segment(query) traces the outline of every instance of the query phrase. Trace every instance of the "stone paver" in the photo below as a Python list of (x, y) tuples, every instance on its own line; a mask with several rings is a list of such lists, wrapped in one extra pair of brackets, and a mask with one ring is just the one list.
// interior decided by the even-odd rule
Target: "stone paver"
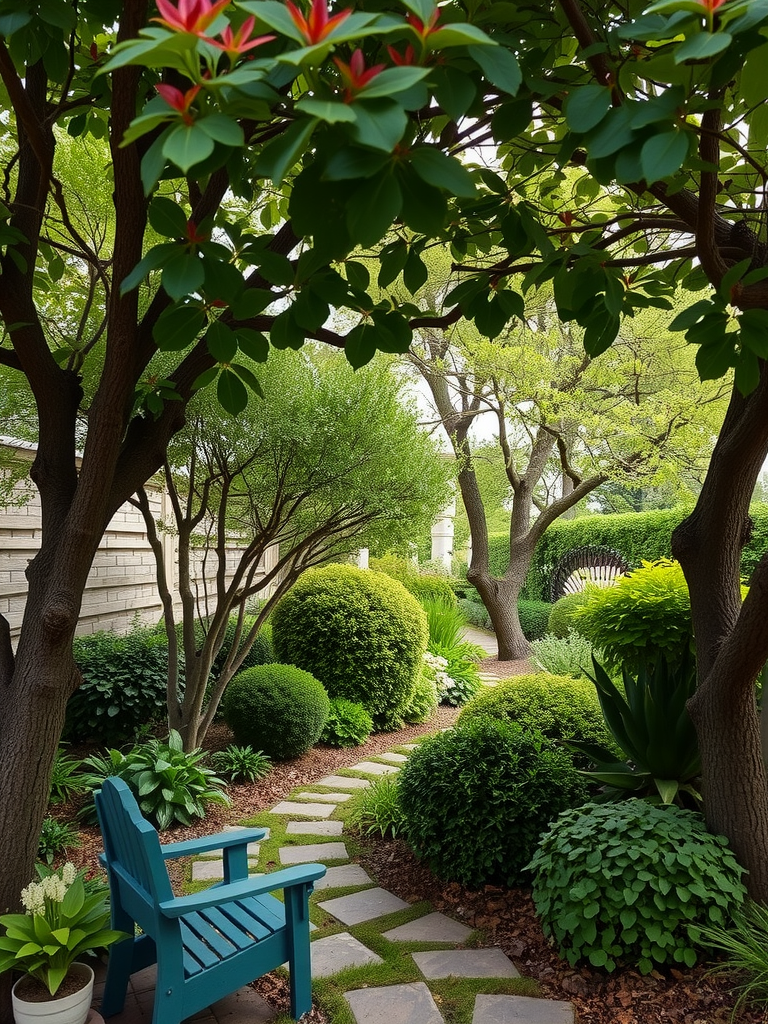
[(345, 968), (383, 963), (382, 959), (347, 932), (341, 933), (318, 939), (311, 944), (311, 957), (312, 977), (324, 977), (332, 975)]
[(353, 770), (359, 771), (367, 774), (378, 775), (385, 775), (399, 770), (399, 768), (393, 765), (389, 765), (368, 761), (364, 761), (352, 766)]
[(396, 764), (402, 764), (408, 760), (408, 755), (395, 752), (387, 752), (377, 755), (380, 759)]
[(409, 904), (393, 894), (379, 887), (318, 903), (320, 908), (331, 914), (346, 925), (354, 925), (364, 922), (408, 908)]
[(327, 818), (332, 814), (336, 806), (335, 804), (310, 803), (302, 803), (294, 801), (282, 801), (270, 809), (272, 813), (286, 815), (301, 815), (312, 817)]
[(370, 780), (350, 776), (334, 775), (330, 775), (318, 780), (315, 785), (321, 786), (325, 786), (336, 789), (360, 789), (370, 786)]
[(330, 793), (301, 792), (294, 795), (294, 799), (307, 800), (313, 800), (321, 802), (334, 803), (344, 802), (350, 799), (352, 795), (351, 793), (338, 793), (340, 792)]
[(340, 842), (334, 842), (298, 846), (283, 847), (278, 850), (281, 863), (285, 865), (291, 865), (315, 862), (319, 861), (348, 859), (348, 854), (345, 844)]
[(357, 1024), (445, 1024), (427, 985), (423, 983), (406, 984), (356, 990), (345, 993), (345, 998), (349, 1004)]
[(575, 1018), (574, 1008), (570, 1002), (510, 995), (480, 995), (476, 997), (472, 1024), (574, 1024)]
[[(247, 852), (248, 856), (253, 856), (258, 857), (259, 853), (259, 842), (248, 843)], [(226, 825), (221, 831), (229, 833), (240, 831), (245, 827), (241, 826)], [(265, 829), (266, 834), (261, 842), (267, 841), (270, 837), (270, 828)]]
[(296, 821), (288, 822), (286, 828), (286, 833), (290, 835), (338, 836), (342, 834), (343, 828), (343, 822), (336, 820), (326, 820), (324, 821)]
[(363, 868), (356, 864), (348, 864), (328, 868), (324, 877), (315, 881), (314, 886), (315, 890), (353, 886), (359, 886), (373, 884), (373, 881)]
[(497, 978), (501, 977), (512, 978), (520, 977), (519, 972), (500, 949), (445, 950), (421, 952), (411, 954), (419, 969), (427, 979), (439, 979), (451, 976), (469, 978)]
[(383, 933), (383, 937), (394, 942), (398, 941), (431, 942), (462, 943), (472, 933), (472, 929), (457, 921), (439, 912), (434, 912)]
[(219, 880), (223, 879), (223, 859), (216, 860), (202, 860), (193, 862), (191, 876), (193, 881), (206, 880)]

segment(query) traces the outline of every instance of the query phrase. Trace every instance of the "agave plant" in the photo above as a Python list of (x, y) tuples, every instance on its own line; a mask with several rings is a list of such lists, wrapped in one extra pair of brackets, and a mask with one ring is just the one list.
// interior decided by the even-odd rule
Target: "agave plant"
[(637, 795), (657, 803), (699, 806), (701, 796), (695, 785), (701, 770), (697, 736), (686, 706), (696, 687), (695, 661), (687, 651), (681, 662), (670, 666), (662, 652), (635, 676), (623, 669), (623, 694), (601, 665), (593, 658), (594, 675), (589, 676), (595, 685), (607, 727), (628, 762), (617, 760), (615, 753), (600, 745), (587, 742), (569, 742), (569, 747), (587, 756), (597, 769), (583, 773), (604, 786), (600, 799), (607, 802)]

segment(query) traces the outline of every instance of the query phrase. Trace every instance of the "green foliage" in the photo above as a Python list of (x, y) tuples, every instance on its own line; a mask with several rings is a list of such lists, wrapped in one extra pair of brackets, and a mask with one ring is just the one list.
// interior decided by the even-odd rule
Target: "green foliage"
[(588, 775), (604, 785), (603, 799), (609, 801), (637, 795), (666, 804), (688, 801), (697, 804), (702, 799), (694, 785), (701, 770), (697, 735), (687, 709), (687, 703), (696, 690), (696, 668), (692, 657), (688, 653), (679, 665), (671, 666), (660, 653), (652, 665), (646, 665), (634, 676), (625, 670), (622, 674), (624, 693), (620, 691), (602, 667), (595, 661), (593, 679), (607, 727), (616, 744), (629, 763), (618, 761), (614, 753), (598, 743), (574, 742), (571, 746), (588, 757), (598, 767)]
[(213, 753), (211, 757), (212, 766), (219, 774), (227, 778), (232, 782), (254, 782), (267, 776), (272, 768), (272, 761), (263, 751), (255, 749), (249, 745), (241, 746), (230, 744), (227, 748)]
[(547, 632), (541, 639), (532, 641), (532, 660), (541, 669), (554, 675), (565, 675), (577, 678), (585, 675), (592, 663), (593, 648), (592, 643), (571, 627), (565, 637), (559, 637)]
[(321, 743), (334, 747), (351, 747), (358, 746), (366, 742), (373, 730), (373, 720), (366, 710), (362, 705), (343, 698), (331, 698), (328, 717), (319, 739)]
[(419, 604), (401, 584), (384, 574), (343, 565), (307, 571), (277, 606), (272, 617), (273, 637), (276, 653), (281, 660), (309, 671), (323, 682), (332, 698), (340, 696), (362, 704), (371, 716), (377, 729), (396, 722), (407, 705), (419, 672), (428, 637), (426, 617)]
[(574, 739), (604, 744), (611, 742), (593, 684), (588, 679), (575, 679), (570, 676), (540, 673), (519, 676), (500, 682), (497, 686), (486, 688), (461, 710), (459, 724), (488, 718), (509, 723), (517, 723), (527, 731), (539, 731), (547, 738), (560, 741)]
[[(252, 647), (243, 660), (238, 671), (243, 671), (254, 666), (274, 662), (274, 654), (268, 633), (263, 628), (255, 637)], [(211, 674), (214, 679), (220, 675), (234, 642), (237, 624), (237, 616), (232, 616), (227, 622), (224, 641), (212, 664)], [(242, 650), (246, 638), (255, 621), (256, 617), (252, 615), (244, 615), (238, 652)], [(206, 630), (206, 624), (199, 619), (195, 624), (195, 632), (198, 649), (202, 646)]]
[(742, 1006), (768, 1007), (768, 908), (748, 899), (743, 907), (736, 911), (721, 927), (705, 926), (692, 930), (694, 939), (699, 943), (715, 949), (724, 955), (709, 973), (727, 975), (727, 981), (732, 982), (734, 974), (737, 980), (735, 987), (738, 997), (734, 1007), (732, 1019), (736, 1019)]
[(449, 577), (426, 571), (420, 571), (418, 566), (408, 560), (389, 554), (379, 557), (371, 557), (368, 564), (372, 570), (388, 575), (399, 582), (422, 604), (428, 601), (441, 601), (456, 606), (456, 596)]
[(590, 804), (563, 812), (543, 838), (528, 868), (533, 874), (533, 899), (546, 934), (552, 937), (571, 966), (583, 960), (612, 972), (619, 963), (635, 966), (645, 975), (661, 965), (693, 965), (697, 962), (698, 925), (725, 925), (744, 900), (746, 891), (741, 881), (742, 871), (723, 837), (711, 835), (699, 813), (674, 807), (655, 807), (642, 800), (634, 799), (612, 806)]
[(478, 628), (492, 629), (492, 625), (490, 617), (485, 607), (480, 601), (467, 598), (460, 598), (458, 603), (467, 623)]
[(434, 714), (440, 702), (435, 674), (425, 663), (415, 683), (408, 704), (402, 713), (404, 721), (413, 724), (419, 724), (429, 721)]
[(550, 612), (547, 627), (547, 633), (559, 638), (566, 638), (572, 629), (579, 633), (579, 623), (576, 613), (585, 603), (589, 595), (587, 591), (582, 591), (564, 596), (550, 606)]
[[(195, 818), (204, 818), (207, 803), (229, 804), (224, 782), (212, 770), (201, 763), (207, 755), (201, 748), (185, 753), (180, 735), (172, 730), (166, 740), (152, 739), (134, 746), (124, 754), (114, 749), (107, 751), (106, 755), (91, 755), (82, 762), (88, 770), (80, 777), (84, 788), (93, 791), (99, 788), (106, 778), (113, 776), (123, 779), (130, 788), (143, 814), (162, 831), (176, 823), (189, 827)], [(92, 800), (79, 812), (87, 821), (96, 821), (95, 808)]]
[(318, 741), (329, 714), (330, 701), (324, 686), (310, 673), (290, 665), (272, 664), (254, 667), (238, 674), (228, 686), (223, 703), (224, 717), (239, 744), (248, 744), (263, 749), (270, 758), (281, 761), (297, 757)]
[(527, 640), (532, 641), (543, 637), (548, 629), (548, 623), (552, 605), (547, 602), (531, 600), (518, 600), (518, 611), (522, 632)]
[(49, 803), (56, 804), (67, 802), (71, 797), (80, 791), (80, 786), (76, 777), (82, 765), (82, 761), (67, 754), (63, 746), (59, 746), (52, 768)]
[(38, 857), (50, 865), (59, 855), (64, 854), (68, 849), (80, 847), (79, 833), (76, 827), (66, 822), (62, 822), (51, 816), (47, 816), (43, 821), (38, 842)]
[(465, 619), (461, 610), (455, 605), (448, 605), (441, 600), (427, 600), (423, 606), (427, 617), (429, 632), (428, 651), (430, 655), (446, 660), (444, 666), (432, 666), (445, 677), (436, 678), (438, 695), (441, 702), (453, 706), (462, 706), (482, 687), (476, 663), (486, 655), (483, 649), (463, 638)]
[(539, 835), (550, 820), (562, 810), (583, 799), (584, 788), (569, 755), (539, 733), (526, 731), (516, 724), (483, 719), (431, 737), (414, 750), (399, 774), (398, 789), (409, 843), (438, 876), (475, 888), (488, 884), (518, 885), (523, 877), (523, 869), (534, 852)]
[(376, 835), (393, 838), (405, 832), (405, 818), (399, 802), (399, 789), (397, 775), (392, 774), (375, 779), (369, 787), (354, 794), (348, 820), (350, 825), (366, 835)]
[(574, 626), (602, 652), (605, 664), (611, 670), (624, 667), (630, 671), (639, 671), (661, 651), (671, 662), (678, 662), (691, 644), (692, 633), (690, 601), (687, 585), (680, 564), (665, 559), (646, 564), (619, 578), (612, 587), (587, 589), (587, 599), (574, 616)]
[(64, 734), (67, 739), (77, 741), (95, 738), (106, 745), (133, 738), (145, 725), (162, 721), (166, 713), (166, 696), (168, 665), (167, 639), (154, 628), (138, 626), (123, 635), (103, 631), (76, 638), (73, 643), (73, 653), (84, 680), (68, 701)]

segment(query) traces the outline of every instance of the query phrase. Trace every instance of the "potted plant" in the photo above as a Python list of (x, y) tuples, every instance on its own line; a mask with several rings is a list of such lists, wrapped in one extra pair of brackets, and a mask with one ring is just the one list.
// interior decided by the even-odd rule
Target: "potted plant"
[(70, 862), (56, 871), (46, 872), (38, 883), (34, 881), (21, 892), (21, 901), (27, 913), (1, 915), (0, 922), (6, 929), (6, 935), (0, 938), (0, 972), (16, 969), (25, 975), (14, 984), (12, 992), (13, 1011), (16, 1024), (43, 1024), (49, 1020), (60, 1024), (84, 1024), (92, 1001), (94, 975), (89, 965), (75, 962), (77, 957), (92, 949), (101, 948), (127, 936), (108, 928), (110, 914), (106, 892), (86, 892), (82, 873), (78, 873)]

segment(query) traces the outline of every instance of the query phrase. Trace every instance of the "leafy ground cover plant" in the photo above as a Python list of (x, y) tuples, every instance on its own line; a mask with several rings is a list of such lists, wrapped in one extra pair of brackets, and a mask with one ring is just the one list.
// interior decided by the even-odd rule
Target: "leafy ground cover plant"
[(575, 741), (569, 745), (586, 756), (597, 767), (588, 775), (604, 786), (602, 798), (607, 801), (620, 800), (627, 796), (641, 796), (656, 802), (698, 805), (702, 801), (696, 784), (701, 768), (697, 735), (687, 709), (687, 703), (696, 690), (696, 670), (693, 658), (687, 650), (681, 662), (671, 666), (660, 652), (652, 665), (645, 665), (634, 675), (623, 671), (623, 694), (604, 669), (595, 660), (592, 680), (596, 688), (606, 725), (616, 745), (627, 759), (626, 763), (618, 760), (614, 752), (599, 743)]
[(645, 975), (660, 965), (695, 965), (698, 955), (699, 927), (703, 925), (723, 926), (744, 902), (746, 891), (741, 879), (743, 873), (724, 837), (710, 834), (700, 813), (675, 807), (657, 807), (637, 798), (616, 805), (589, 804), (563, 812), (541, 841), (527, 869), (533, 874), (533, 899), (545, 933), (552, 937), (571, 966), (583, 960), (612, 972), (619, 963), (635, 966)]
[[(180, 735), (172, 730), (167, 740), (153, 739), (136, 745), (124, 754), (112, 748), (103, 755), (91, 755), (82, 762), (89, 769), (81, 776), (84, 789), (94, 791), (99, 788), (106, 777), (115, 776), (122, 778), (131, 789), (143, 814), (162, 831), (175, 823), (190, 826), (194, 818), (204, 818), (207, 803), (229, 804), (224, 781), (217, 776), (214, 770), (201, 763), (207, 755), (201, 748), (185, 753)], [(97, 820), (92, 799), (81, 810), (80, 815), (90, 822)]]
[(81, 769), (82, 761), (66, 753), (65, 747), (59, 746), (52, 769), (49, 803), (54, 804), (65, 803), (74, 795), (80, 791), (80, 785), (76, 777)]
[(327, 745), (341, 748), (358, 746), (364, 743), (369, 737), (373, 730), (373, 720), (366, 710), (361, 704), (341, 698), (331, 698), (328, 717), (320, 735), (320, 742)]
[(78, 831), (73, 825), (58, 820), (51, 816), (47, 816), (43, 821), (38, 842), (38, 857), (48, 865), (52, 864), (55, 859), (69, 850), (80, 846), (80, 840)]
[(591, 642), (571, 626), (564, 638), (548, 633), (531, 643), (533, 653), (532, 659), (541, 669), (554, 675), (578, 677), (586, 675), (592, 664), (593, 649)]
[(364, 834), (393, 838), (405, 832), (405, 817), (399, 801), (399, 788), (397, 775), (387, 775), (373, 781), (369, 787), (355, 794), (348, 819), (350, 824)]
[(481, 719), (429, 738), (414, 750), (398, 776), (398, 792), (409, 843), (438, 876), (475, 888), (488, 884), (518, 885), (523, 878), (523, 869), (534, 852), (539, 835), (559, 812), (583, 799), (585, 789), (569, 754), (538, 733), (524, 730), (517, 724)]
[(272, 664), (253, 667), (235, 676), (228, 686), (223, 703), (223, 714), (238, 743), (251, 745), (263, 749), (270, 758), (280, 761), (298, 756), (318, 741), (328, 718), (330, 703), (328, 695), (322, 683), (309, 673), (292, 665)]
[(230, 744), (226, 749), (215, 752), (211, 757), (212, 766), (218, 773), (228, 778), (230, 782), (254, 782), (267, 776), (272, 766), (272, 759), (262, 751), (255, 749), (249, 745), (242, 745)]
[(694, 933), (699, 941), (724, 954), (723, 959), (709, 973), (735, 975), (737, 980), (735, 987), (738, 997), (734, 1006), (732, 1019), (736, 1019), (742, 1006), (747, 1003), (762, 1007), (768, 1007), (768, 908), (750, 900), (722, 927), (705, 926), (696, 929)]
[(464, 639), (465, 618), (460, 608), (441, 601), (428, 600), (423, 602), (429, 629), (428, 652), (432, 655), (445, 659), (446, 664), (442, 670), (452, 682), (452, 686), (438, 684), (438, 691), (441, 695), (441, 702), (453, 706), (465, 704), (482, 687), (476, 663), (486, 655), (482, 648)]

